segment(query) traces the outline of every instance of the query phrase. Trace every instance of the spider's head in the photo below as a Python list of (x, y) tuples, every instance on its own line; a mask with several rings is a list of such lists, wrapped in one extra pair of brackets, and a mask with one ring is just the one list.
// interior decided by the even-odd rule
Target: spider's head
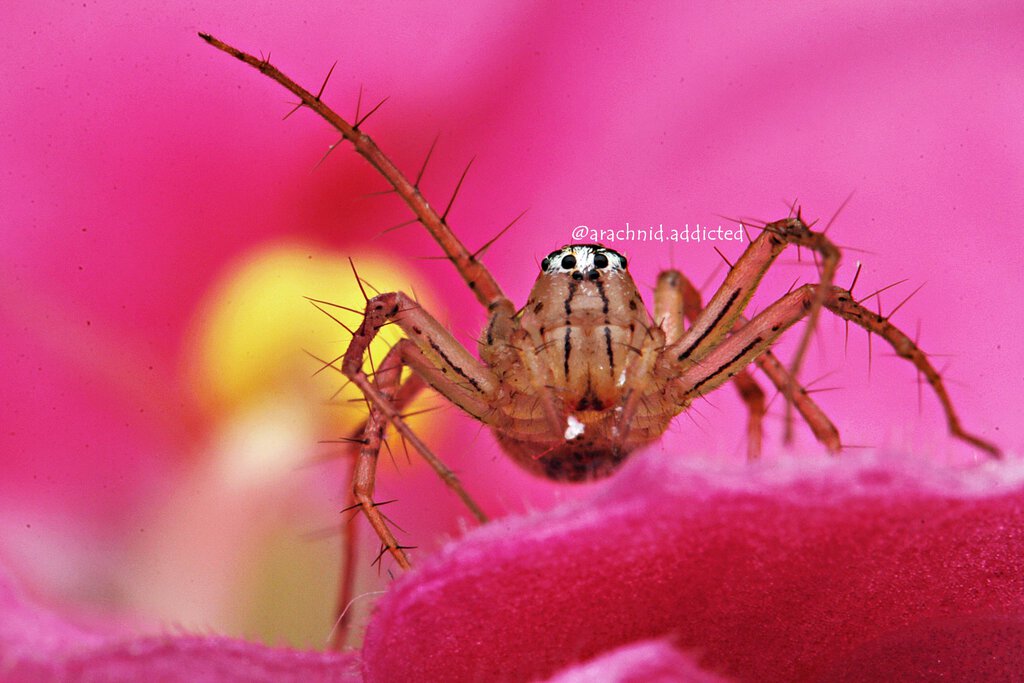
[(522, 326), (527, 329), (534, 329), (542, 337), (547, 330), (556, 335), (567, 326), (623, 325), (628, 329), (631, 322), (641, 321), (644, 325), (635, 327), (645, 329), (648, 315), (635, 284), (628, 271), (626, 258), (614, 250), (598, 244), (570, 244), (550, 253), (542, 261), (540, 275), (535, 282), (523, 311)]
[(626, 258), (612, 249), (596, 244), (569, 244), (549, 254), (541, 263), (542, 272), (549, 275), (560, 274), (569, 274), (574, 280), (598, 280), (606, 273), (625, 272), (627, 264)]

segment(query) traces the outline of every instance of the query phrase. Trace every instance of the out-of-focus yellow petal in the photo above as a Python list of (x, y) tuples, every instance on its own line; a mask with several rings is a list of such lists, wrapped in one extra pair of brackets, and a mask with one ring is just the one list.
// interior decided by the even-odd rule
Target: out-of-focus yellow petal
[[(322, 405), (329, 400), (332, 405), (330, 425), (343, 433), (355, 428), (366, 415), (358, 390), (352, 385), (335, 395), (346, 379), (339, 373), (340, 361), (324, 367), (346, 351), (351, 335), (335, 318), (354, 330), (362, 316), (331, 305), (319, 304), (330, 316), (317, 309), (306, 297), (361, 311), (366, 305), (346, 256), (306, 245), (282, 244), (262, 248), (228, 272), (210, 296), (198, 319), (190, 368), (199, 402), (215, 416), (233, 414), (280, 394), (307, 393)], [(414, 291), (435, 315), (439, 315), (423, 282), (415, 280), (415, 270), (392, 257), (369, 253), (352, 255), (367, 294), (372, 297), (375, 291)], [(397, 326), (385, 326), (371, 347), (373, 362), (381, 361), (388, 348), (402, 336)]]

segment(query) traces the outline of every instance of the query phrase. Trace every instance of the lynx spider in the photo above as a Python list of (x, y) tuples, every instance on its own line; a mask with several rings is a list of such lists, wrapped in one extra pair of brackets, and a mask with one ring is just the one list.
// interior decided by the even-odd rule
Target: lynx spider
[[(608, 476), (635, 450), (659, 439), (673, 419), (697, 398), (732, 380), (748, 408), (748, 458), (759, 457), (765, 394), (745, 368), (754, 362), (805, 420), (818, 440), (833, 454), (841, 449), (838, 430), (794, 378), (822, 307), (886, 340), (898, 355), (912, 362), (934, 391), (944, 411), (950, 434), (997, 458), (1002, 454), (996, 446), (963, 430), (940, 375), (915, 342), (886, 319), (856, 302), (849, 290), (833, 285), (841, 251), (823, 234), (810, 229), (799, 213), (763, 226), (705, 306), (693, 284), (679, 270), (662, 271), (656, 282), (653, 318), (642, 301), (622, 255), (598, 244), (571, 244), (547, 254), (526, 305), (518, 310), (481, 262), (459, 241), (446, 222), (447, 210), (439, 215), (408, 180), (358, 127), (366, 117), (349, 124), (315, 96), (268, 63), (201, 32), (200, 38), (260, 71), (299, 97), (297, 108), (308, 107), (334, 127), (389, 183), (439, 244), (489, 315), (479, 347), (479, 360), (407, 294), (389, 291), (368, 299), (362, 321), (342, 358), (342, 371), (363, 393), (370, 409), (353, 469), (353, 508), (360, 509), (400, 567), (410, 568), (408, 557), (373, 498), (376, 464), (386, 428), (389, 424), (411, 444), (482, 523), (487, 518), (456, 477), (407, 425), (401, 410), (427, 385), (489, 428), (510, 457), (533, 474), (564, 482)], [(820, 281), (795, 288), (749, 320), (742, 316), (764, 273), (789, 244), (812, 250), (820, 261)], [(363, 370), (363, 357), (379, 329), (388, 322), (398, 325), (407, 336), (392, 347), (371, 378)], [(769, 349), (788, 328), (806, 316), (809, 322), (789, 369)], [(351, 565), (344, 570), (340, 606), (347, 604)], [(403, 367), (412, 370), (405, 382), (400, 379)]]

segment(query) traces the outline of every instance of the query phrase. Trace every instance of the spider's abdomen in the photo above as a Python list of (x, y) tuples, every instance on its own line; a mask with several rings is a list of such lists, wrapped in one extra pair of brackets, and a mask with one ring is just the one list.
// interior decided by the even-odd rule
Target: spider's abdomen
[(570, 442), (562, 441), (552, 448), (539, 448), (536, 443), (511, 439), (503, 436), (499, 433), (498, 438), (504, 450), (519, 464), (532, 473), (555, 481), (574, 482), (582, 482), (609, 476), (629, 456), (630, 450), (607, 443), (603, 444), (586, 441)]

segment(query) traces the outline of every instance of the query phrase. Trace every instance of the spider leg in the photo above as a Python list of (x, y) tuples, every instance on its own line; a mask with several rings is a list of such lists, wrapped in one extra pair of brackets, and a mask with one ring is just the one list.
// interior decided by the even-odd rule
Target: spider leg
[(765, 225), (760, 235), (753, 240), (730, 271), (722, 285), (690, 328), (668, 352), (675, 353), (679, 362), (698, 361), (713, 348), (734, 328), (767, 269), (787, 245), (791, 244), (807, 248), (820, 255), (819, 286), (807, 314), (808, 324), (800, 340), (788, 373), (792, 381), (780, 389), (787, 399), (787, 410), (785, 422), (785, 441), (791, 441), (790, 407), (796, 404), (798, 394), (796, 381), (802, 361), (814, 331), (818, 316), (832, 285), (841, 254), (839, 250), (824, 234), (811, 231), (803, 221), (798, 210), (797, 215)]
[[(353, 467), (352, 486), (352, 495), (354, 502), (363, 512), (382, 542), (402, 568), (408, 569), (410, 564), (404, 550), (398, 543), (373, 497), (378, 458), (388, 420), (381, 404), (375, 401), (368, 401), (370, 411), (366, 421), (361, 444)], [(392, 400), (398, 388), (403, 365), (400, 346), (396, 344), (387, 354), (375, 374), (373, 384), (376, 392), (388, 406), (397, 411), (397, 403)]]
[[(696, 320), (703, 310), (700, 292), (680, 271), (671, 270), (660, 273), (655, 290), (655, 317), (669, 333), (669, 339), (675, 339), (682, 335), (684, 317), (692, 322)], [(794, 382), (782, 363), (769, 349), (756, 358), (755, 362), (787, 400), (791, 400), (820, 443), (833, 452), (838, 452), (841, 447), (838, 431), (832, 422), (799, 384), (795, 383), (795, 391), (790, 399), (787, 389)], [(761, 424), (765, 410), (764, 393), (749, 372), (745, 369), (737, 373), (733, 379), (737, 389), (748, 408), (748, 459), (755, 459), (759, 456), (762, 436)], [(739, 331), (748, 321), (740, 314), (733, 326), (733, 332)]]
[[(372, 499), (375, 468), (384, 428), (388, 422), (417, 450), (478, 520), (485, 521), (485, 515), (464, 489), (456, 476), (407, 425), (393, 399), (403, 366), (409, 367), (427, 383), (472, 416), (485, 422), (493, 413), (490, 406), (498, 385), (497, 380), (432, 317), (403, 292), (379, 294), (368, 301), (363, 321), (355, 333), (342, 361), (342, 371), (363, 393), (370, 407), (363, 444), (357, 457), (353, 486), (354, 496), (387, 549), (404, 569), (409, 563)], [(363, 355), (381, 327), (389, 321), (398, 324), (409, 337), (398, 342), (386, 356), (387, 366), (378, 368), (373, 383), (362, 369)]]
[[(755, 359), (756, 363), (782, 395), (789, 404), (795, 407), (811, 430), (818, 442), (822, 444), (832, 453), (838, 453), (842, 448), (838, 430), (832, 421), (813, 400), (802, 385), (794, 381), (789, 371), (773, 352), (769, 350)], [(744, 325), (749, 321), (742, 316), (737, 327)], [(792, 395), (788, 395), (790, 386), (793, 390)]]
[(753, 240), (729, 272), (725, 280), (693, 325), (672, 347), (679, 361), (698, 360), (731, 331), (754, 293), (762, 277), (772, 263), (788, 244), (803, 246), (821, 254), (822, 262), (820, 282), (823, 290), (815, 297), (809, 317), (813, 318), (826, 297), (840, 258), (840, 251), (822, 234), (811, 231), (798, 215), (765, 225), (759, 236)]
[[(809, 247), (821, 252), (826, 263), (838, 262), (839, 252), (827, 239), (809, 230), (800, 218), (788, 218), (765, 226), (761, 234), (752, 241), (730, 270), (722, 284), (693, 322), (692, 326), (665, 350), (667, 355), (673, 355), (680, 364), (696, 363), (730, 333), (749, 302), (767, 269), (789, 243)], [(831, 281), (823, 277), (821, 283), (827, 287)]]
[[(482, 304), (489, 307), (497, 302), (508, 301), (497, 282), (482, 263), (459, 240), (446, 222), (449, 205), (443, 214), (439, 214), (421, 194), (417, 183), (410, 182), (405, 176), (379, 148), (374, 141), (359, 128), (361, 120), (352, 125), (320, 100), (320, 94), (314, 95), (284, 74), (269, 62), (237, 49), (208, 34), (200, 33), (201, 38), (214, 47), (248, 64), (296, 95), (300, 101), (300, 106), (306, 106), (339, 132), (388, 182), (439, 244)], [(459, 186), (465, 177), (464, 171)]]
[[(356, 572), (357, 527), (345, 519), (341, 526), (344, 547), (339, 578), (336, 612), (337, 618), (331, 637), (330, 647), (334, 650), (341, 650), (347, 633), (351, 612), (348, 608), (354, 596), (354, 583)], [(383, 360), (374, 381), (385, 395), (392, 395), (393, 406), (401, 413), (427, 385), (420, 375), (412, 372), (395, 391), (393, 385), (401, 372), (400, 367), (397, 378), (392, 368), (395, 363), (401, 363), (401, 359), (392, 359), (393, 354), (398, 353), (393, 346)], [(345, 440), (352, 444), (360, 444), (352, 456), (349, 481), (353, 483), (357, 481), (357, 471), (363, 462), (361, 458), (364, 450), (371, 445), (372, 440), (376, 440), (374, 451), (374, 466), (382, 442), (379, 433), (379, 426), (370, 424), (370, 417), (352, 432), (351, 436)], [(362, 507), (362, 503), (356, 502), (352, 484), (348, 488), (346, 511)], [(370, 474), (371, 488), (369, 493), (372, 498), (372, 473)], [(382, 387), (381, 382), (387, 382), (392, 386)]]
[[(404, 548), (398, 544), (373, 498), (376, 468), (387, 420), (376, 404), (370, 403), (370, 415), (357, 431), (359, 447), (352, 465), (349, 509), (360, 508), (366, 515), (388, 551), (404, 554)], [(442, 386), (447, 380), (443, 372), (435, 367), (409, 339), (401, 339), (393, 346), (380, 364), (373, 378), (373, 384), (384, 397), (390, 401), (395, 411), (401, 413), (428, 384)], [(340, 648), (347, 629), (347, 608), (353, 596), (353, 583), (355, 575), (355, 551), (356, 529), (350, 526), (344, 529), (346, 546), (340, 577), (337, 610), (338, 618), (331, 647)], [(403, 367), (409, 367), (413, 372), (399, 385)], [(446, 470), (439, 473), (446, 482), (450, 482), (449, 474)], [(482, 521), (481, 512), (471, 506), (471, 511)], [(408, 568), (408, 563), (398, 562), (401, 567)]]
[(763, 422), (766, 411), (766, 398), (763, 390), (754, 378), (748, 371), (744, 370), (736, 375), (733, 380), (735, 386), (748, 411), (747, 438), (747, 460), (757, 460), (761, 456), (763, 441)]
[[(689, 365), (671, 385), (682, 405), (718, 387), (767, 350), (787, 328), (810, 313), (821, 289), (821, 285), (804, 285), (776, 301), (716, 347), (708, 352), (699, 362)], [(920, 348), (905, 334), (883, 317), (856, 303), (848, 290), (833, 286), (826, 291), (824, 307), (841, 317), (856, 324), (886, 340), (899, 356), (911, 361), (927, 380), (943, 408), (950, 433), (955, 437), (980, 449), (995, 457), (1002, 457), (999, 449), (989, 442), (965, 431), (962, 426), (940, 375)]]
[[(685, 331), (685, 318), (693, 322), (703, 309), (699, 292), (683, 274), (676, 270), (666, 270), (659, 274), (654, 293), (654, 320), (665, 332), (667, 341), (671, 344), (679, 339)], [(744, 368), (732, 380), (748, 410), (747, 437), (747, 460), (757, 460), (761, 455), (763, 440), (763, 420), (766, 410), (765, 394), (751, 374)]]

